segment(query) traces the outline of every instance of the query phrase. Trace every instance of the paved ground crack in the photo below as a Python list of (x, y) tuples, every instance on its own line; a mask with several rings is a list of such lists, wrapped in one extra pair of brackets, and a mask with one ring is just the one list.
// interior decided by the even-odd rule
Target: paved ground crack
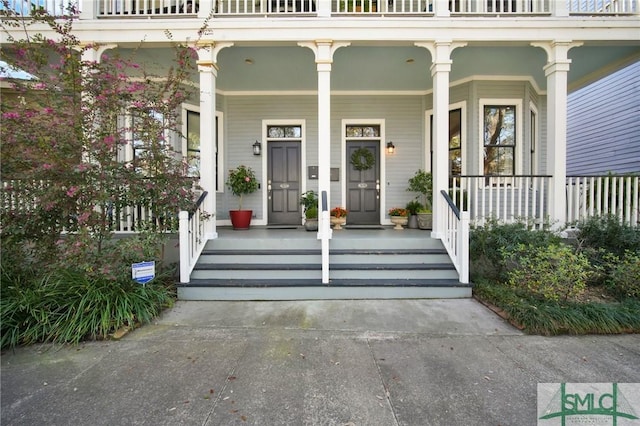
[(378, 377), (382, 385), (384, 393), (384, 397), (390, 409), (393, 416), (395, 425), (399, 425), (399, 423), (394, 405), (393, 404), (387, 384), (386, 384), (382, 375), (381, 369), (376, 359), (372, 348), (370, 344), (370, 340), (367, 338), (366, 340), (370, 355), (375, 366), (377, 371)]

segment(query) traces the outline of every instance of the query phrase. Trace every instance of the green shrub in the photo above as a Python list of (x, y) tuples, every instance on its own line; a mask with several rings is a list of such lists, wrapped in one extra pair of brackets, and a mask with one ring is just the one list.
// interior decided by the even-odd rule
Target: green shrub
[[(58, 257), (37, 269), (33, 258), (17, 262), (18, 255), (26, 251), (24, 244), (14, 244), (9, 247), (3, 246), (1, 276), (0, 322), (1, 338), (1, 348), (46, 341), (76, 343), (85, 339), (101, 339), (121, 327), (147, 322), (157, 315), (163, 307), (169, 306), (174, 300), (173, 270), (164, 266), (161, 261), (166, 235), (145, 232), (131, 237), (109, 241), (96, 240), (83, 233), (71, 235), (57, 243)], [(149, 260), (156, 260), (156, 278), (143, 287), (131, 279), (131, 264)]]
[(608, 265), (607, 269), (608, 273), (605, 278), (605, 282), (609, 291), (613, 296), (621, 299), (626, 298), (631, 298), (640, 299), (640, 253), (628, 251), (621, 257), (613, 255), (608, 255), (605, 259)]
[(55, 271), (47, 274), (38, 280), (26, 284), (2, 283), (2, 297), (0, 301), (1, 329), (2, 333), (1, 344), (2, 348), (41, 342), (77, 343), (85, 339), (103, 339), (116, 330), (124, 326), (133, 326), (137, 323), (146, 323), (159, 314), (160, 310), (173, 304), (172, 292), (166, 282), (171, 281), (169, 275), (158, 276), (144, 286), (136, 283), (130, 279), (126, 282), (115, 282), (109, 279), (90, 277), (80, 271), (67, 269)]
[(627, 224), (620, 222), (619, 218), (610, 215), (608, 216), (595, 216), (579, 223), (577, 238), (580, 248), (604, 249), (608, 252), (622, 257), (626, 251), (631, 251), (640, 252), (640, 228), (634, 228)]
[(507, 284), (514, 289), (522, 289), (535, 296), (545, 300), (573, 300), (585, 292), (587, 280), (591, 272), (588, 260), (584, 255), (575, 253), (570, 246), (563, 244), (553, 244), (543, 247), (521, 244), (514, 250), (503, 250), (503, 254), (508, 261)]
[(500, 223), (496, 220), (491, 220), (482, 227), (474, 227), (470, 233), (470, 255), (472, 280), (484, 278), (501, 281), (505, 279), (506, 263), (502, 250), (511, 251), (523, 244), (535, 247), (545, 247), (551, 244), (557, 244), (561, 241), (560, 237), (548, 230), (535, 230), (521, 222), (506, 224)]

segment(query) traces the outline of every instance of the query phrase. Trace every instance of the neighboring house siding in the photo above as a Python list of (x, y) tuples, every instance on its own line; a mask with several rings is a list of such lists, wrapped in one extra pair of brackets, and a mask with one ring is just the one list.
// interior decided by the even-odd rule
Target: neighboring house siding
[(636, 62), (617, 72), (570, 94), (568, 100), (567, 159), (567, 175), (640, 172), (640, 62)]

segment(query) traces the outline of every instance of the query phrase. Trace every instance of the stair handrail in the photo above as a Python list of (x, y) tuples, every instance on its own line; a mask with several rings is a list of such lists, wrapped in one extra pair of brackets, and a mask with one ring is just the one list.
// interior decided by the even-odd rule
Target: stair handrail
[(459, 275), (459, 282), (465, 284), (469, 283), (469, 228), (470, 216), (468, 211), (461, 211), (455, 204), (449, 195), (446, 190), (441, 190), (441, 194), (447, 203), (441, 203), (446, 225), (444, 235), (442, 241)]
[(332, 231), (330, 227), (330, 215), (328, 207), (328, 199), (327, 190), (321, 192), (321, 196), (320, 200), (321, 204), (321, 212), (318, 231), (317, 238), (321, 240), (322, 273), (322, 284), (329, 284), (329, 241), (332, 236)]
[(179, 212), (179, 241), (180, 263), (180, 283), (188, 283), (190, 280), (190, 275), (207, 241), (204, 237), (205, 229), (204, 224), (207, 216), (204, 210), (204, 201), (209, 192), (204, 191), (190, 210), (184, 210)]

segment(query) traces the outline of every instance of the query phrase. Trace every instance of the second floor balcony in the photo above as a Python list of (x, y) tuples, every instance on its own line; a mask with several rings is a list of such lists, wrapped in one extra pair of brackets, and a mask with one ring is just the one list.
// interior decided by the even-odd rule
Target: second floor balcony
[[(196, 17), (231, 18), (257, 18), (316, 17), (320, 18), (337, 17), (414, 17), (435, 18), (478, 17), (530, 17), (617, 16), (640, 15), (640, 0), (436, 0), (94, 0), (80, 3), (79, 19), (148, 18), (181, 18)], [(76, 2), (53, 0), (8, 0), (9, 7), (23, 14), (27, 14), (32, 7), (45, 7), (50, 13), (59, 15), (68, 13), (68, 5)]]

